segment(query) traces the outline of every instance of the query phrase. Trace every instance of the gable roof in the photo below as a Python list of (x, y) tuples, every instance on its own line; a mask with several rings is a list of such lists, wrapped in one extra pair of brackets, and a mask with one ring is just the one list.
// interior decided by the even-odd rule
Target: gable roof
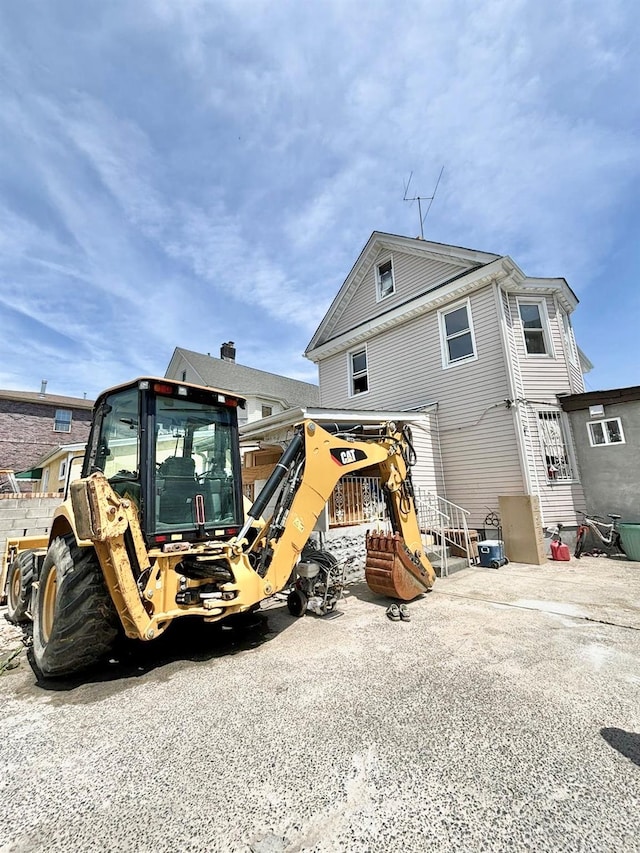
[(368, 240), (313, 336), (305, 351), (305, 356), (330, 337), (337, 321), (342, 314), (370, 267), (381, 250), (394, 250), (441, 262), (446, 262), (452, 267), (453, 275), (437, 286), (442, 285), (473, 270), (491, 263), (499, 259), (499, 255), (446, 244), (382, 232), (374, 231)]
[(10, 400), (17, 402), (27, 402), (70, 409), (83, 409), (92, 410), (95, 401), (87, 399), (63, 396), (46, 393), (10, 390), (0, 390), (0, 399)]
[(238, 363), (177, 347), (165, 374), (165, 378), (170, 378), (173, 364), (182, 356), (199, 377), (201, 384), (226, 390), (244, 397), (252, 396), (280, 401), (287, 407), (299, 405), (316, 405), (319, 401), (319, 389), (317, 385), (245, 366)]
[[(528, 294), (555, 293), (564, 309), (571, 312), (579, 301), (563, 278), (528, 278), (510, 257), (456, 246), (374, 231), (370, 237), (303, 354), (316, 363), (326, 356), (346, 349), (367, 339), (385, 329), (390, 328), (460, 297), (464, 293), (497, 281), (506, 291)], [(424, 288), (409, 294), (405, 300), (390, 302), (388, 308), (377, 303), (375, 311), (349, 326), (341, 319), (353, 301), (359, 287), (382, 251), (395, 251), (399, 254), (418, 256), (422, 260), (439, 262), (439, 277), (425, 281)]]

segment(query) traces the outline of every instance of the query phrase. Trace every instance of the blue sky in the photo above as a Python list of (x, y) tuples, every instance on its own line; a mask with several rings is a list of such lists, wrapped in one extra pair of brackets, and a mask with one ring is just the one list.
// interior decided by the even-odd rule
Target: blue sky
[(144, 373), (163, 374), (176, 345), (218, 356), (221, 342), (235, 340), (239, 363), (316, 382), (316, 368), (300, 355), (373, 229), (414, 236), (420, 232), (417, 208), (403, 201), (403, 184), (413, 171), (412, 192), (429, 196), (444, 165), (438, 192), (425, 225), (425, 238), (511, 256), (529, 276), (564, 276), (582, 301), (573, 317), (579, 344), (596, 366), (586, 378), (590, 389), (640, 384), (640, 98), (640, 7), (635, 0), (418, 0), (406, 5), (388, 0), (307, 0), (24, 0), (0, 4), (0, 318), (0, 387), (37, 391), (46, 378), (49, 392), (94, 397), (101, 389)]

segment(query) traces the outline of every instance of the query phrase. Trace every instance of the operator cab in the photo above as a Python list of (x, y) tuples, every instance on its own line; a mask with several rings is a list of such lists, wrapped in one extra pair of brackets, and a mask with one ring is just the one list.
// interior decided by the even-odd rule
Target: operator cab
[(148, 546), (161, 546), (167, 543), (227, 539), (236, 535), (244, 519), (241, 482), (237, 408), (245, 403), (243, 399), (229, 393), (164, 379), (143, 378), (104, 392), (96, 401), (92, 426), (82, 472), (83, 478), (101, 470), (117, 493), (132, 500), (138, 508), (142, 530)]

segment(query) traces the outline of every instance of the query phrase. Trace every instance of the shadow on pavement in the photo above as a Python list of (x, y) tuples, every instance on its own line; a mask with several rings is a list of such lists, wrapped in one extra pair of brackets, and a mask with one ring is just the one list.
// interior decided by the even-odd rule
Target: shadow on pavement
[(600, 733), (607, 743), (627, 758), (640, 767), (640, 734), (625, 731), (614, 727), (600, 729)]
[(258, 647), (276, 636), (295, 620), (284, 609), (268, 611), (228, 619), (223, 622), (206, 623), (199, 619), (179, 618), (157, 639), (147, 642), (136, 641), (121, 637), (108, 660), (76, 675), (63, 678), (45, 679), (39, 675), (30, 648), (28, 652), (29, 662), (37, 679), (36, 686), (40, 689), (53, 692), (68, 692), (85, 685), (122, 681), (124, 687), (127, 679), (138, 678), (169, 664), (177, 662), (199, 663), (244, 652)]

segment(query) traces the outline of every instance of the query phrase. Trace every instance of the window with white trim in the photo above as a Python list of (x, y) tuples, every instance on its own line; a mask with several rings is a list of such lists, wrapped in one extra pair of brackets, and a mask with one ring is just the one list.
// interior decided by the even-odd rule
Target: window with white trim
[(390, 259), (376, 266), (377, 296), (377, 302), (395, 293), (395, 284), (393, 270), (392, 260)]
[(543, 300), (518, 300), (518, 306), (523, 329), (525, 348), (528, 355), (552, 355), (545, 304)]
[(56, 410), (54, 422), (54, 431), (67, 433), (71, 432), (72, 412), (69, 410)]
[(561, 312), (562, 316), (563, 332), (566, 350), (570, 361), (575, 367), (579, 366), (579, 360), (575, 338), (569, 316), (565, 312)]
[(261, 417), (263, 418), (270, 417), (273, 413), (273, 407), (268, 405), (262, 404), (261, 407)]
[(448, 367), (458, 363), (477, 359), (471, 312), (470, 301), (466, 300), (465, 302), (448, 309), (439, 311), (439, 318), (443, 363), (443, 367)]
[(588, 422), (587, 425), (589, 436), (591, 446), (599, 446), (615, 444), (625, 444), (624, 434), (620, 418), (610, 418), (601, 420)]
[(59, 466), (58, 479), (62, 481), (65, 477), (67, 469), (67, 461), (68, 460), (64, 459), (60, 462)]
[(366, 348), (350, 353), (349, 357), (350, 377), (350, 396), (354, 396), (360, 394), (368, 392), (368, 370), (367, 353)]
[(576, 476), (569, 447), (566, 426), (561, 412), (552, 410), (538, 411), (538, 424), (542, 454), (546, 469), (547, 480), (551, 482), (576, 480)]

